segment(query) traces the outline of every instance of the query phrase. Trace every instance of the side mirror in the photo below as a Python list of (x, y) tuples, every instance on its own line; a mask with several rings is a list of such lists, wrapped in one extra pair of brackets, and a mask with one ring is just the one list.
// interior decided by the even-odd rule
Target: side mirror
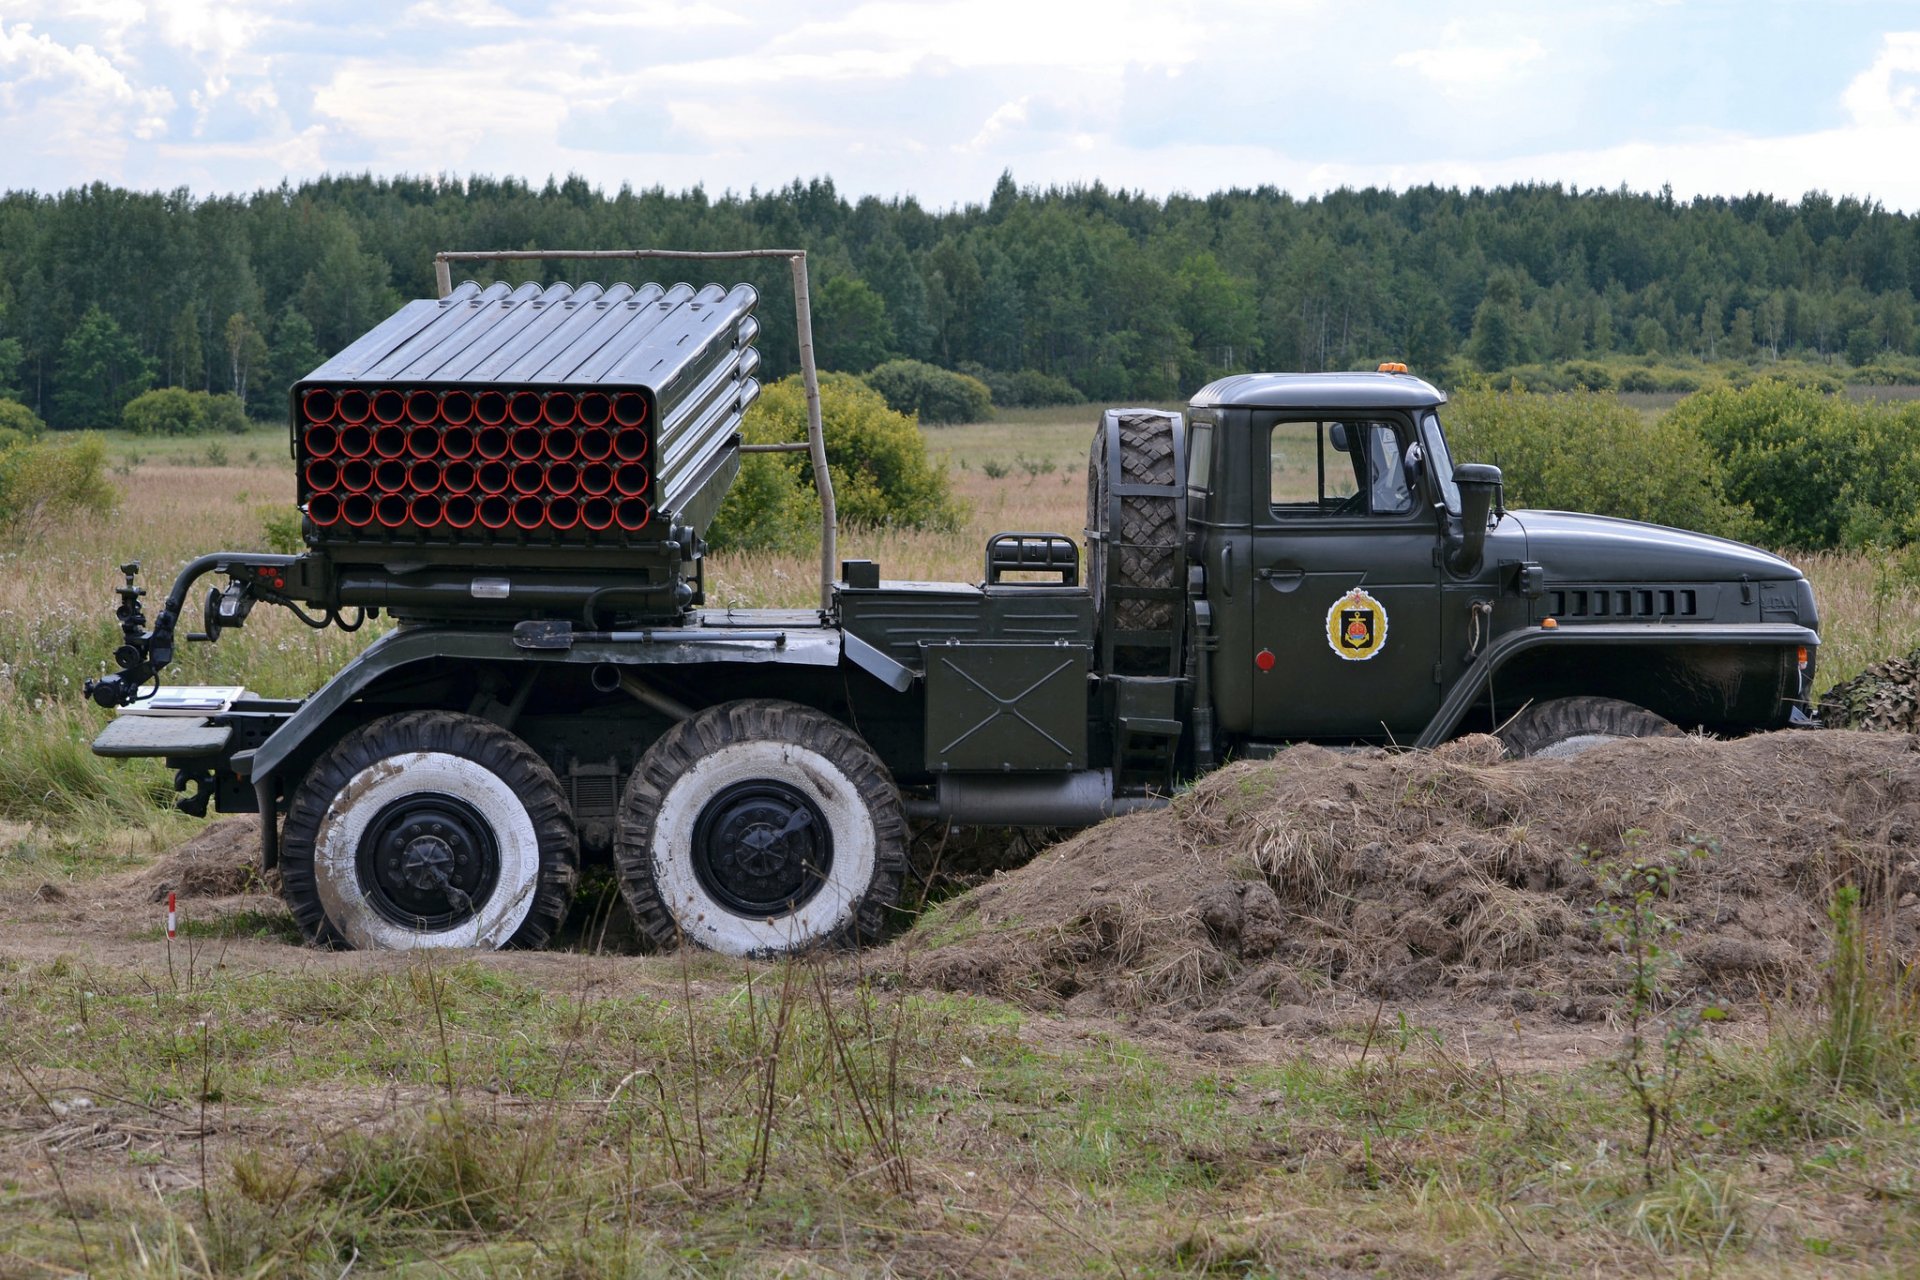
[(1350, 448), (1347, 426), (1344, 422), (1331, 423), (1328, 429), (1328, 442), (1335, 451), (1342, 453), (1348, 453)]
[(1502, 473), (1497, 466), (1486, 464), (1462, 464), (1455, 467), (1454, 479), (1461, 496), (1461, 530), (1459, 540), (1449, 551), (1448, 566), (1455, 574), (1468, 575), (1478, 571), (1482, 563), (1490, 513), (1502, 486)]

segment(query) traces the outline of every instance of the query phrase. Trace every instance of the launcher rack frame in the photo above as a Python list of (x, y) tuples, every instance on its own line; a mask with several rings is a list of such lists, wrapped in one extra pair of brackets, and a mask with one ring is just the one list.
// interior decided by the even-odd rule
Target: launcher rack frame
[(563, 260), (651, 260), (730, 261), (761, 259), (785, 260), (790, 264), (795, 298), (796, 332), (808, 418), (807, 441), (740, 446), (740, 452), (808, 452), (821, 507), (820, 608), (830, 610), (837, 571), (837, 513), (824, 444), (819, 387), (812, 332), (806, 251), (793, 249), (758, 249), (715, 251), (693, 251), (658, 249), (617, 249), (613, 250), (493, 250), (441, 251), (433, 257), (437, 295), (443, 299), (453, 291), (451, 263)]

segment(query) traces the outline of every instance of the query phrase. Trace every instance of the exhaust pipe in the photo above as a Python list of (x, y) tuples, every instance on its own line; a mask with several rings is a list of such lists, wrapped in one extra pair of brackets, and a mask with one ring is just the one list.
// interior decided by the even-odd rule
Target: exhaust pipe
[(304, 393), (302, 399), (302, 411), (305, 418), (311, 423), (318, 424), (332, 421), (338, 410), (337, 398), (332, 390), (325, 388), (311, 388)]
[(1486, 464), (1460, 464), (1454, 468), (1454, 479), (1461, 496), (1461, 524), (1459, 538), (1449, 550), (1448, 566), (1455, 574), (1464, 576), (1476, 573), (1481, 567), (1488, 530), (1488, 518), (1503, 482), (1499, 467)]
[(546, 394), (543, 405), (543, 418), (550, 426), (565, 427), (574, 422), (578, 411), (577, 401), (572, 394), (564, 391), (557, 391)]

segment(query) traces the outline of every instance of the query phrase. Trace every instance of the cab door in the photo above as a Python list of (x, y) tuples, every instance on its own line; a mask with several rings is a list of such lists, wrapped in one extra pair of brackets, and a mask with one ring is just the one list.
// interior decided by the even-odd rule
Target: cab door
[(1439, 706), (1440, 524), (1431, 502), (1423, 493), (1420, 453), (1411, 421), (1391, 415), (1266, 411), (1253, 414), (1252, 535), (1253, 735), (1260, 738), (1410, 741), (1426, 725)]

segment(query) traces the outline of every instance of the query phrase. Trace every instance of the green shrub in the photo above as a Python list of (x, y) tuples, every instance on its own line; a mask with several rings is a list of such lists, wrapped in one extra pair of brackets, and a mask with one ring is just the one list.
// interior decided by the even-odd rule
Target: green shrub
[(923, 424), (952, 424), (984, 421), (992, 415), (992, 395), (987, 385), (975, 378), (920, 361), (901, 358), (880, 365), (861, 376), (883, 397), (890, 408), (901, 413), (915, 413)]
[(1577, 392), (1553, 395), (1472, 389), (1454, 396), (1446, 422), (1456, 458), (1496, 463), (1502, 468), (1508, 502), (1514, 506), (1591, 512), (1738, 537), (1751, 529), (1746, 513), (1729, 500), (1716, 457), (1696, 435), (1664, 418), (1652, 424), (1608, 394)]
[(68, 444), (22, 443), (0, 450), (0, 532), (18, 536), (41, 531), (50, 522), (77, 510), (105, 515), (115, 507), (119, 496), (106, 475), (107, 453), (97, 436), (86, 435)]
[(247, 430), (247, 422), (241, 402), (233, 395), (217, 395), (175, 387), (167, 387), (144, 392), (129, 402), (122, 413), (123, 427), (132, 434), (176, 436), (222, 432), (238, 434)]
[(0, 449), (11, 445), (36, 440), (45, 432), (45, 424), (31, 409), (15, 400), (0, 398)]
[[(854, 374), (823, 374), (820, 383), (823, 428), (839, 518), (846, 525), (896, 525), (923, 528), (954, 528), (961, 518), (944, 469), (929, 460), (924, 438), (910, 417), (890, 409), (881, 395)], [(708, 540), (718, 549), (751, 549), (810, 545), (817, 527), (818, 502), (814, 494), (811, 463), (805, 453), (747, 454), (741, 471), (708, 532)], [(805, 394), (798, 374), (767, 387), (746, 417), (741, 434), (750, 444), (805, 440), (807, 429)]]
[(975, 362), (965, 362), (960, 367), (961, 372), (982, 382), (988, 387), (994, 404), (1006, 407), (1042, 407), (1085, 403), (1086, 396), (1065, 378), (1030, 369), (1009, 373), (997, 372)]
[(1717, 389), (1692, 396), (1675, 406), (1663, 420), (1701, 440), (1720, 458), (1728, 497), (1750, 508), (1758, 523), (1759, 536), (1770, 545), (1806, 549), (1908, 542), (1920, 533), (1920, 405), (1855, 404), (1840, 396), (1765, 378), (1744, 388)]

